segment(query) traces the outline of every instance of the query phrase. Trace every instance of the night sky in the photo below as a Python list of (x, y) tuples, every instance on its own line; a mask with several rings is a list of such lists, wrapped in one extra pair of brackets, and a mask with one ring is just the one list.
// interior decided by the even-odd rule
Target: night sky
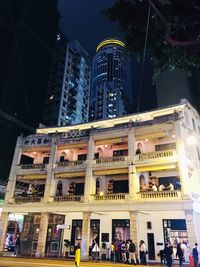
[(104, 39), (108, 37), (123, 37), (116, 23), (111, 22), (102, 12), (114, 4), (117, 0), (59, 0), (58, 8), (60, 12), (62, 17), (60, 21), (60, 26), (68, 39), (71, 40), (75, 39), (79, 41), (87, 51), (91, 57), (95, 54), (95, 50), (98, 43)]
[[(60, 13), (62, 17), (60, 20), (60, 26), (66, 36), (70, 40), (78, 40), (89, 54), (91, 59), (94, 56), (96, 48), (99, 42), (106, 38), (111, 37), (117, 37), (123, 39), (123, 34), (118, 26), (118, 24), (111, 21), (103, 14), (103, 11), (107, 9), (113, 5), (118, 0), (59, 0), (58, 4), (58, 8)], [(146, 60), (143, 78), (143, 86), (141, 96), (141, 100), (140, 111), (144, 110), (148, 110), (152, 109), (156, 107), (156, 98), (154, 85), (152, 83), (153, 68), (152, 64), (149, 59)], [(134, 108), (133, 112), (136, 112), (140, 85), (141, 65), (136, 62), (133, 56), (132, 73), (132, 86), (134, 101)]]

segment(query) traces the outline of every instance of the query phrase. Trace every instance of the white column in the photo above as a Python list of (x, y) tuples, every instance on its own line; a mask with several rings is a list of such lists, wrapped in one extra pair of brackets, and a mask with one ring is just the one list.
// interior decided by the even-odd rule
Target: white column
[(39, 231), (38, 242), (37, 246), (36, 257), (40, 257), (41, 258), (45, 256), (46, 237), (47, 237), (48, 220), (48, 213), (42, 213), (41, 215), (41, 219)]
[(131, 129), (128, 133), (128, 154), (130, 161), (134, 162), (132, 161), (134, 161), (134, 156), (135, 152), (134, 154), (135, 148), (135, 129)]
[(45, 186), (44, 201), (44, 202), (48, 202), (49, 201), (49, 197), (54, 196), (55, 187), (54, 189), (55, 184), (54, 175), (54, 169), (56, 162), (57, 144), (57, 136), (52, 137), (51, 148), (50, 154), (49, 163), (47, 167), (47, 177)]
[(6, 238), (7, 231), (8, 221), (8, 214), (9, 216), (8, 212), (3, 212), (1, 213), (0, 222), (0, 255), (2, 256), (4, 249), (4, 242)]
[(133, 129), (129, 131), (128, 136), (128, 151), (129, 163), (128, 170), (129, 188), (129, 200), (132, 200), (136, 198), (136, 185), (137, 181), (136, 170), (134, 163), (134, 158), (135, 152), (134, 154), (135, 148), (135, 130)]
[(183, 131), (183, 128), (180, 121), (177, 121), (175, 124), (176, 138), (176, 149), (177, 153), (179, 170), (181, 186), (182, 198), (186, 199), (190, 198), (190, 182), (189, 177), (187, 164), (187, 160), (184, 142), (184, 138), (185, 138)]
[(20, 162), (22, 151), (22, 145), (23, 137), (21, 136), (19, 136), (17, 140), (15, 150), (11, 167), (9, 178), (6, 190), (5, 201), (5, 203), (8, 203), (13, 196), (14, 195), (16, 180), (17, 169)]
[[(137, 215), (135, 211), (129, 211), (130, 215), (130, 238), (133, 242), (135, 245), (137, 249), (138, 247), (138, 236), (137, 221)], [(138, 254), (138, 251), (137, 252)]]
[(195, 229), (194, 217), (193, 210), (185, 210), (186, 225), (187, 227), (188, 239), (190, 247), (191, 249), (197, 241), (196, 228)]
[(88, 147), (87, 158), (86, 165), (87, 163), (85, 178), (84, 195), (84, 201), (87, 202), (90, 200), (91, 191), (94, 180), (93, 182), (92, 166), (94, 157), (94, 141), (92, 137), (91, 136), (88, 142)]
[(91, 216), (90, 212), (83, 212), (83, 216), (82, 233), (81, 250), (81, 261), (84, 260), (88, 260), (89, 258), (89, 249), (90, 243), (89, 245), (90, 228), (90, 216)]

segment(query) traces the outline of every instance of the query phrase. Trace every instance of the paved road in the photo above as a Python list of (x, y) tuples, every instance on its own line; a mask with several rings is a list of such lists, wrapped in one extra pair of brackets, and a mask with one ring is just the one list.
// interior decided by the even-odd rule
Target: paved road
[[(74, 261), (58, 260), (41, 259), (29, 258), (30, 259), (24, 258), (4, 257), (0, 257), (0, 267), (47, 267), (70, 267), (75, 266)], [(90, 266), (93, 267), (120, 267), (129, 266), (131, 265), (119, 264), (108, 262), (81, 262), (80, 267), (86, 267)], [(142, 265), (139, 266), (142, 267)]]

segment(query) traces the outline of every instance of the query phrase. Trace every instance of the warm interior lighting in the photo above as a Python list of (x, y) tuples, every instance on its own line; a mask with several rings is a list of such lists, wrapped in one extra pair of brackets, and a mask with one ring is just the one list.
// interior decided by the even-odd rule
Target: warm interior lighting
[(147, 142), (150, 140), (147, 138), (144, 140)]
[(172, 136), (172, 138), (175, 138), (176, 137), (174, 133)]
[(98, 194), (101, 196), (105, 195), (104, 194), (102, 191)]

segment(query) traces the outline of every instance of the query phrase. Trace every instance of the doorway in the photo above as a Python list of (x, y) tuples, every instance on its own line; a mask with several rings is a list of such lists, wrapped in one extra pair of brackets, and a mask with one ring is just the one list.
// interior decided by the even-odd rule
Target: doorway
[(152, 233), (147, 233), (148, 250), (148, 256), (149, 260), (155, 260), (155, 249), (154, 238), (154, 234)]

